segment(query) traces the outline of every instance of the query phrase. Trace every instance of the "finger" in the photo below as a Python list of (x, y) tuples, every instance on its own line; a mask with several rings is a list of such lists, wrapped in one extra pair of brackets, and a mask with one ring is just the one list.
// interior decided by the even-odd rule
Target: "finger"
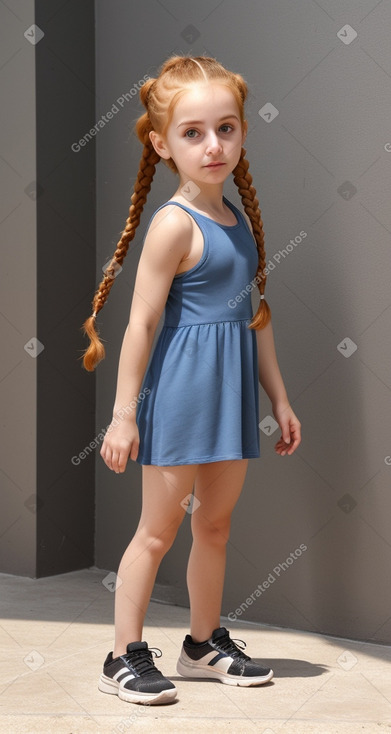
[(130, 455), (131, 460), (136, 461), (138, 455), (139, 449), (139, 441), (133, 441), (132, 444), (131, 448)]
[(294, 449), (294, 439), (293, 435), (289, 435), (289, 441), (287, 442), (282, 436), (276, 445), (276, 451), (282, 456), (293, 453)]
[(292, 443), (289, 449), (288, 453), (291, 454), (297, 449), (301, 442), (301, 434), (299, 428), (294, 434), (293, 436)]
[(106, 443), (106, 439), (104, 439), (100, 450), (100, 454), (105, 461), (105, 457), (110, 453), (110, 448), (107, 442)]
[(281, 446), (282, 446), (286, 448), (290, 443), (292, 439), (291, 433), (289, 427), (289, 425), (286, 430), (282, 433), (280, 440)]
[(119, 472), (122, 473), (125, 471), (128, 459), (129, 453), (127, 452), (122, 450), (119, 455), (118, 466)]
[(119, 473), (119, 454), (118, 452), (114, 450), (112, 453), (111, 463), (112, 465), (111, 467), (115, 473)]
[(285, 454), (287, 450), (286, 446), (283, 446), (279, 445), (276, 449), (277, 453), (281, 454)]
[(291, 440), (291, 435), (290, 426), (289, 422), (285, 423), (281, 422), (280, 426), (281, 430), (281, 439), (285, 444), (289, 444)]
[(302, 438), (298, 437), (293, 442), (291, 447), (289, 448), (288, 453), (288, 454), (292, 454), (297, 448), (300, 444), (301, 443), (301, 439)]
[(278, 446), (281, 448), (286, 449), (291, 442), (291, 437), (289, 434), (289, 437), (285, 436), (285, 439), (282, 435), (278, 442)]
[(285, 454), (287, 450), (285, 442), (281, 441), (280, 441), (276, 444), (275, 449), (276, 453), (277, 453), (280, 455), (285, 455)]
[(102, 446), (101, 454), (104, 461), (106, 465), (109, 469), (112, 469), (111, 456), (111, 452), (110, 448), (106, 447), (104, 451)]

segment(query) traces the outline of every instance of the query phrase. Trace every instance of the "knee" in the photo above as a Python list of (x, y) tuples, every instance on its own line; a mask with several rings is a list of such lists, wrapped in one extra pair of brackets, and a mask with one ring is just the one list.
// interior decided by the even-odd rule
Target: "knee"
[(193, 539), (209, 546), (225, 546), (229, 538), (230, 528), (230, 518), (221, 518), (214, 521), (210, 521), (204, 518), (196, 518), (196, 514), (192, 516), (192, 531)]
[(161, 532), (152, 532), (145, 529), (140, 529), (137, 533), (139, 542), (142, 547), (142, 549), (148, 552), (155, 557), (162, 558), (171, 547), (175, 539), (177, 532), (177, 525), (168, 528)]

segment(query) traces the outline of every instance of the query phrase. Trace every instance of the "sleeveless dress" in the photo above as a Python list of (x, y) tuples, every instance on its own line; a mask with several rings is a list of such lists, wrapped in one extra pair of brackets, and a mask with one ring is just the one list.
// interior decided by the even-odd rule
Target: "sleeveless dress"
[(145, 374), (141, 391), (146, 396), (138, 402), (136, 417), (140, 438), (139, 452), (136, 461), (143, 465), (170, 466), (259, 457), (258, 361), (255, 330), (247, 328), (252, 318), (251, 284), (257, 272), (258, 256), (255, 240), (240, 210), (223, 197), (223, 201), (236, 214), (237, 224), (229, 226), (220, 224), (188, 207), (173, 201), (166, 202), (157, 211), (168, 205), (176, 205), (183, 209), (193, 218), (203, 234), (204, 248), (199, 262), (186, 272), (174, 276), (165, 307), (164, 323)]

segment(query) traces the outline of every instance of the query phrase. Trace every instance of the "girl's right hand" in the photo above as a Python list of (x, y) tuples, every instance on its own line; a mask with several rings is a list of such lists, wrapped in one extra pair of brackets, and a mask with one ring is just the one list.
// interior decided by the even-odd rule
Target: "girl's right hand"
[(137, 457), (139, 448), (139, 431), (136, 421), (121, 420), (115, 425), (114, 418), (106, 432), (100, 453), (108, 468), (118, 473), (124, 473), (127, 463), (129, 457), (135, 461)]

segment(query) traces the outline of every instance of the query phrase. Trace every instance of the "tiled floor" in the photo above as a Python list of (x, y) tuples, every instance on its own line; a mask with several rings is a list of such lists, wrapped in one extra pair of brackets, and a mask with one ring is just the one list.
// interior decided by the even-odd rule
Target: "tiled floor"
[(391, 648), (264, 626), (225, 622), (232, 636), (247, 641), (247, 653), (273, 667), (275, 677), (271, 683), (257, 688), (230, 687), (211, 681), (189, 681), (177, 675), (175, 665), (184, 635), (188, 630), (188, 610), (151, 601), (144, 636), (150, 646), (158, 647), (164, 652), (158, 666), (177, 686), (179, 694), (177, 701), (169, 705), (144, 707), (126, 703), (98, 691), (97, 682), (105, 655), (113, 647), (113, 595), (102, 583), (108, 572), (91, 569), (38, 580), (0, 575), (1, 588), (0, 639), (1, 647), (0, 734), (120, 734), (124, 732), (222, 732), (273, 734), (391, 734)]

